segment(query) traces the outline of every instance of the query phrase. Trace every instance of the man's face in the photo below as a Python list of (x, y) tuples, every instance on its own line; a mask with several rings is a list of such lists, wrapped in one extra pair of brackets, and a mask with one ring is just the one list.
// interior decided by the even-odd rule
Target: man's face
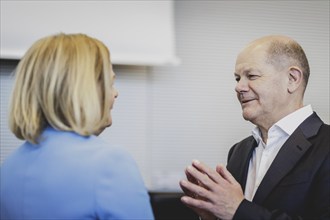
[(279, 120), (286, 115), (286, 111), (288, 108), (288, 95), (287, 86), (289, 79), (287, 76), (286, 69), (279, 71), (274, 68), (274, 66), (266, 62), (266, 57), (265, 46), (259, 45), (255, 45), (245, 49), (242, 53), (240, 53), (237, 59), (235, 69), (235, 78), (237, 82), (235, 89), (242, 108), (242, 112), (244, 119), (251, 121), (255, 125), (263, 127), (267, 129)]

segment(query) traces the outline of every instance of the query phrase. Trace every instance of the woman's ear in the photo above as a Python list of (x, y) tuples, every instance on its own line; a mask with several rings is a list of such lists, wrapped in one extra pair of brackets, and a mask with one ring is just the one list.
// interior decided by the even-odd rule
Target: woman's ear
[(291, 94), (295, 92), (301, 85), (303, 81), (303, 75), (302, 71), (299, 67), (295, 66), (291, 66), (289, 69), (289, 77), (288, 92)]

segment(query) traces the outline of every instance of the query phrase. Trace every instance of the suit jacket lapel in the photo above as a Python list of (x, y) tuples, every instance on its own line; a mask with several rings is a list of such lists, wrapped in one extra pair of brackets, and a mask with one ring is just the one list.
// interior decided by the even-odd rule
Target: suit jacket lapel
[(289, 138), (282, 147), (263, 179), (253, 199), (253, 201), (259, 204), (262, 203), (276, 185), (281, 181), (283, 177), (287, 175), (290, 171), (298, 162), (311, 145), (307, 138), (316, 135), (320, 127), (323, 122), (322, 122), (315, 113), (305, 120), (295, 131)]
[(238, 144), (243, 146), (236, 146), (234, 150), (235, 151), (231, 153), (232, 157), (230, 159), (229, 163), (227, 164), (227, 168), (238, 182), (239, 182), (244, 192), (247, 176), (250, 158), (251, 158), (254, 149), (257, 145), (257, 143), (255, 140), (251, 135), (247, 140), (240, 143)]

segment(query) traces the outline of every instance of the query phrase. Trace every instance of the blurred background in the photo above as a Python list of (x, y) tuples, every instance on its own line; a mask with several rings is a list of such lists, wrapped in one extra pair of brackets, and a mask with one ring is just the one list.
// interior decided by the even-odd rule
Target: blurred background
[(305, 104), (312, 104), (313, 108), (325, 122), (329, 123), (329, 1), (173, 1), (1, 1), (1, 27), (0, 112), (0, 143), (1, 163), (20, 143), (8, 129), (8, 103), (13, 82), (12, 72), (27, 48), (36, 40), (46, 35), (61, 32), (81, 32), (100, 39), (107, 44), (111, 52), (116, 76), (115, 86), (120, 93), (113, 110), (113, 125), (100, 135), (111, 144), (120, 146), (128, 150), (136, 160), (149, 192), (180, 192), (178, 181), (184, 177), (184, 169), (194, 159), (198, 159), (214, 167), (219, 163), (226, 164), (228, 150), (232, 145), (251, 134), (252, 124), (244, 120), (241, 115), (241, 109), (235, 94), (234, 66), (237, 54), (248, 42), (265, 35), (276, 34), (287, 35), (298, 41), (304, 49), (310, 62), (311, 74), (305, 97)]

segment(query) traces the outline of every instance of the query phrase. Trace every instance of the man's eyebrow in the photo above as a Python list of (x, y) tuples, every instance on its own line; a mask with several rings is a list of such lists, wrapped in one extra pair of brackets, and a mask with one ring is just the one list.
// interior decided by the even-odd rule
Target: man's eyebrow
[[(251, 68), (245, 68), (247, 69), (243, 69), (242, 73), (243, 73), (243, 75), (250, 73), (250, 72), (254, 70)], [(242, 74), (239, 74), (236, 72), (234, 72), (235, 77), (236, 76), (240, 76)]]
[(256, 72), (257, 70), (253, 68), (248, 68), (244, 70), (243, 71), (243, 75), (247, 75), (251, 73), (252, 72)]

